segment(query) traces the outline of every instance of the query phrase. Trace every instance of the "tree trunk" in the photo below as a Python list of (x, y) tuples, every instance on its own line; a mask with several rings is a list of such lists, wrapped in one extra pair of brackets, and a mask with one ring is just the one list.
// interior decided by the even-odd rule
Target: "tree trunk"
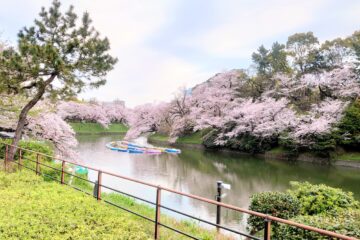
[(45, 92), (47, 85), (49, 85), (55, 78), (56, 76), (57, 75), (53, 74), (40, 86), (38, 91), (34, 98), (29, 101), (20, 112), (19, 118), (15, 133), (14, 138), (12, 142), (13, 147), (12, 145), (9, 149), (8, 157), (7, 161), (13, 161), (17, 148), (18, 144), (21, 139), (23, 130), (25, 125), (27, 116), (29, 111), (35, 106), (37, 102), (41, 99)]

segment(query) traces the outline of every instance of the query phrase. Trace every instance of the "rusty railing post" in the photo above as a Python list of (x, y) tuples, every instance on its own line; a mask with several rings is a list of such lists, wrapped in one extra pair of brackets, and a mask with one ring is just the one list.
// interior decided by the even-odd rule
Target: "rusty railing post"
[(156, 240), (159, 239), (160, 232), (159, 231), (160, 226), (160, 222), (161, 206), (160, 208), (161, 202), (161, 187), (159, 186), (157, 187), (156, 196), (156, 205), (155, 222), (155, 230), (154, 237)]
[(40, 175), (40, 163), (39, 165), (40, 160), (40, 156), (37, 152), (36, 159), (36, 175)]
[(22, 166), (22, 149), (19, 149), (19, 156), (18, 165), (18, 169), (21, 170), (22, 168), (21, 164)]
[(65, 174), (64, 176), (65, 165), (65, 161), (62, 161), (61, 177), (61, 184), (64, 184), (65, 181), (64, 180)]
[(5, 148), (5, 156), (4, 163), (5, 173), (7, 170), (8, 153), (9, 147), (6, 143)]
[(102, 172), (100, 171), (98, 171), (98, 177), (97, 192), (97, 200), (101, 200), (101, 192), (102, 176)]
[(271, 230), (271, 220), (270, 220), (266, 218), (265, 220), (264, 218), (264, 240), (270, 240)]

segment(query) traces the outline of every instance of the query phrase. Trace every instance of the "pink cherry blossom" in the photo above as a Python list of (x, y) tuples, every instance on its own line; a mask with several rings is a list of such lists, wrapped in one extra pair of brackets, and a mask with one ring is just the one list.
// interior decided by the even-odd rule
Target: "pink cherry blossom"
[(26, 134), (31, 137), (41, 140), (47, 140), (53, 143), (57, 154), (67, 159), (74, 160), (74, 161), (78, 160), (75, 148), (77, 145), (77, 141), (75, 137), (75, 133), (69, 125), (58, 115), (54, 113), (45, 112), (41, 114), (37, 117), (30, 117), (28, 120), (28, 124), (26, 128)]

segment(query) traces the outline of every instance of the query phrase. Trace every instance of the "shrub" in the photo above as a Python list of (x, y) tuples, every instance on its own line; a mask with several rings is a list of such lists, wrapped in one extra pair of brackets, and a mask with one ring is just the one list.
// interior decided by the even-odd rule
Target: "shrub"
[(288, 133), (283, 133), (279, 138), (279, 144), (285, 148), (288, 149), (292, 156), (297, 156), (301, 152), (308, 151), (313, 153), (320, 157), (324, 157), (329, 158), (331, 153), (336, 149), (336, 136), (334, 133), (318, 134), (310, 134), (303, 137), (301, 143), (296, 141), (291, 137), (290, 137)]
[(300, 204), (300, 211), (302, 215), (313, 215), (330, 211), (336, 211), (340, 209), (358, 208), (359, 204), (354, 198), (352, 192), (345, 192), (341, 189), (335, 188), (330, 187), (323, 184), (318, 185), (314, 185), (307, 182), (302, 183), (298, 182), (291, 182), (292, 188), (288, 191), (292, 196), (299, 200)]
[[(360, 209), (343, 210), (338, 212), (333, 215), (329, 215), (324, 213), (318, 215), (310, 216), (298, 216), (292, 219), (292, 220), (296, 222), (300, 222), (304, 224), (339, 233), (345, 235), (358, 238), (360, 237)], [(281, 224), (278, 228), (274, 236), (275, 239), (287, 239), (300, 240), (304, 239), (311, 240), (326, 239), (330, 238), (311, 231), (306, 231), (302, 229), (283, 224)]]
[(236, 138), (232, 139), (229, 140), (227, 146), (232, 149), (235, 149), (240, 151), (247, 152), (253, 154), (258, 153), (262, 153), (269, 150), (273, 147), (277, 145), (277, 138), (276, 136), (270, 137), (261, 137), (255, 136), (247, 133), (241, 135)]
[(204, 136), (203, 135), (203, 140), (202, 144), (207, 148), (211, 148), (212, 149), (220, 147), (215, 143), (215, 142), (218, 136), (219, 132), (219, 130), (214, 129), (210, 131)]
[[(249, 209), (255, 211), (281, 218), (286, 219), (291, 218), (295, 216), (299, 213), (299, 204), (298, 200), (288, 193), (276, 192), (264, 192), (255, 194), (251, 197), (251, 201)], [(251, 215), (248, 219), (249, 230), (254, 233), (259, 231), (264, 228), (264, 219)], [(278, 225), (275, 223), (271, 224), (276, 227)]]
[(330, 133), (326, 134), (309, 136), (308, 142), (312, 143), (307, 146), (308, 149), (316, 154), (321, 157), (330, 157), (330, 153), (336, 149), (336, 141), (334, 136), (332, 133)]
[[(52, 147), (44, 142), (36, 141), (25, 141), (21, 140), (19, 144), (19, 147), (37, 152), (43, 153), (43, 154), (51, 156), (53, 155), (53, 151)], [(0, 159), (4, 159), (5, 155), (5, 149), (6, 149), (5, 145), (1, 143), (11, 144), (12, 140), (10, 139), (0, 139), (0, 155)], [(25, 151), (22, 153), (23, 157), (34, 158), (35, 154), (28, 151)], [(17, 150), (15, 157), (15, 159), (18, 159), (18, 152)], [(51, 160), (47, 158), (46, 158), (46, 160)]]
[(338, 126), (338, 130), (337, 133), (339, 136), (339, 144), (350, 147), (355, 148), (359, 147), (360, 143), (360, 99), (357, 99), (345, 110), (344, 115)]

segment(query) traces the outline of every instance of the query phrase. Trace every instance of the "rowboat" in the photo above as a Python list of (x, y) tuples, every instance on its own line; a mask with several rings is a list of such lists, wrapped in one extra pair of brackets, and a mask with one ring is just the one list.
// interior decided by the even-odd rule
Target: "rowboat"
[(133, 143), (126, 141), (117, 141), (113, 142), (106, 143), (106, 147), (110, 149), (115, 151), (124, 152), (135, 154), (154, 154), (169, 153), (173, 153), (177, 154), (181, 153), (181, 150), (172, 148), (164, 148), (148, 146), (143, 146)]

